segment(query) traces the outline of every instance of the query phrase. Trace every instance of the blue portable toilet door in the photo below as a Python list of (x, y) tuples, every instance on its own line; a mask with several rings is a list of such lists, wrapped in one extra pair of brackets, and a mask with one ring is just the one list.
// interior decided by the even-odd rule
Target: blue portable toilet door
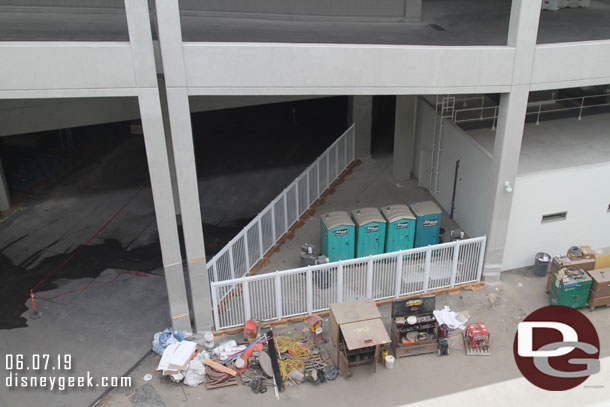
[(383, 253), (383, 248), (381, 247), (379, 226), (377, 223), (372, 225), (364, 226), (360, 228), (365, 232), (365, 239), (360, 240), (361, 248), (360, 246), (362, 256), (366, 256), (372, 254)]
[(402, 220), (397, 222), (395, 227), (394, 234), (393, 238), (395, 239), (395, 243), (394, 248), (399, 250), (405, 248), (412, 248), (412, 243), (410, 239), (410, 235), (414, 233), (412, 232), (408, 220)]
[(337, 241), (336, 248), (337, 250), (335, 260), (344, 260), (352, 258), (350, 245), (349, 241), (350, 239), (349, 232), (349, 228), (341, 228), (333, 231), (335, 238), (336, 243)]

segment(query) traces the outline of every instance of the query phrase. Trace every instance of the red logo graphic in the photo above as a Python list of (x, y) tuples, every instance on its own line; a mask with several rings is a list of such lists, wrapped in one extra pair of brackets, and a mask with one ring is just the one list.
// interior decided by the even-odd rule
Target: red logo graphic
[(600, 366), (599, 361), (600, 347), (598, 335), (593, 325), (586, 316), (577, 310), (562, 306), (548, 306), (539, 309), (530, 314), (519, 326), (514, 340), (513, 349), (515, 360), (519, 369), (525, 378), (533, 384), (545, 390), (560, 391), (571, 389), (581, 384), (592, 374), (599, 372)]

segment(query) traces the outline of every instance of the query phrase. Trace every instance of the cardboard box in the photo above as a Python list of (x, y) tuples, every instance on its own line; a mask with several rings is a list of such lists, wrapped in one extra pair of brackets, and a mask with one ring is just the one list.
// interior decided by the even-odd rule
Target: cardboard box
[(588, 272), (593, 281), (591, 291), (591, 297), (601, 297), (610, 296), (610, 268), (605, 268), (603, 269), (599, 269), (593, 270)]
[(363, 299), (356, 301), (336, 304), (332, 304), (330, 308), (330, 316), (329, 321), (330, 327), (331, 341), (335, 347), (339, 344), (340, 336), (340, 326), (344, 324), (368, 320), (377, 318), (381, 319), (381, 315), (375, 303), (372, 299)]
[(594, 251), (596, 258), (595, 269), (610, 268), (610, 247), (606, 247), (604, 248), (598, 249)]
[(546, 286), (546, 292), (549, 292), (553, 283), (554, 276), (557, 272), (563, 268), (574, 269), (581, 269), (586, 271), (593, 270), (596, 265), (596, 259), (585, 259), (572, 261), (566, 256), (558, 256), (553, 258)]
[(610, 305), (610, 296), (605, 296), (607, 297), (603, 297), (593, 298), (594, 299), (589, 298), (588, 304), (589, 308), (593, 309), (597, 307)]

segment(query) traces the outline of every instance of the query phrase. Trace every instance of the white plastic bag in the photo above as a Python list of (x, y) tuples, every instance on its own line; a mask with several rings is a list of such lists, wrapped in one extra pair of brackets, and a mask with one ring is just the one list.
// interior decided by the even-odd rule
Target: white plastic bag
[(205, 351), (198, 354), (190, 363), (185, 373), (183, 383), (188, 386), (192, 387), (196, 387), (201, 383), (205, 381), (206, 367), (205, 369), (204, 359), (210, 358)]

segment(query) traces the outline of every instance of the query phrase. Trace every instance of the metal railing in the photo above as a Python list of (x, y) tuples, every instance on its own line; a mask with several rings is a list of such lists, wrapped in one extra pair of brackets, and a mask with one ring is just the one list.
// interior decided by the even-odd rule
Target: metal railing
[(457, 286), (462, 284), (480, 281), (485, 250), (486, 236), (360, 258), (211, 283), (213, 311), (216, 330), (242, 325), (250, 318), (258, 321), (275, 320), (327, 310), (331, 304), (366, 298), (379, 300), (419, 293), (426, 293), (430, 290)]
[(269, 204), (221, 250), (207, 264), (208, 275), (210, 282), (215, 282), (238, 278), (247, 274), (298, 220), (355, 159), (355, 125), (352, 125), (321, 155)]
[[(541, 115), (549, 113), (563, 112), (573, 110), (578, 110), (578, 120), (582, 120), (582, 114), (584, 110), (596, 107), (610, 106), (610, 94), (601, 94), (579, 97), (556, 99), (529, 104), (526, 112), (526, 116), (536, 115), (536, 124), (539, 124)], [(492, 130), (494, 130), (499, 116), (499, 106), (482, 106), (479, 107), (456, 109), (453, 112), (452, 122), (457, 123), (462, 123), (488, 120), (492, 121)], [(608, 102), (602, 103), (587, 103), (587, 101), (600, 98), (608, 100)], [(556, 107), (560, 102), (564, 106)], [(566, 106), (566, 104), (573, 104), (573, 106)], [(458, 118), (461, 114), (462, 118)]]

